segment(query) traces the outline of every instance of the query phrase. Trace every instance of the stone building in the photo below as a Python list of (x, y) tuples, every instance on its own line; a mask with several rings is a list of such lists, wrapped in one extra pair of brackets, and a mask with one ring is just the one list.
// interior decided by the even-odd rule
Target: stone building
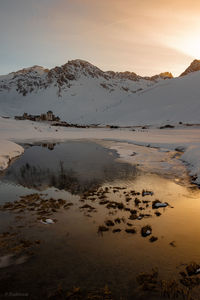
[(46, 115), (48, 121), (53, 121), (53, 120), (55, 117), (52, 111), (48, 111)]

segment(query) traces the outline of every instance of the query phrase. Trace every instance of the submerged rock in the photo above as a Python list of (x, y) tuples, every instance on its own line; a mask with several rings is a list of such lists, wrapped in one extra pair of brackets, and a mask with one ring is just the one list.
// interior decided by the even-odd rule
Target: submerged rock
[(152, 243), (158, 240), (158, 238), (154, 236), (153, 236), (148, 240)]
[(54, 224), (55, 222), (51, 219), (43, 219), (45, 220), (41, 220), (41, 223), (46, 225), (50, 224)]
[(102, 200), (98, 203), (101, 205), (105, 205), (109, 203), (109, 200)]
[(176, 245), (175, 241), (173, 241), (168, 244), (171, 245), (169, 246), (176, 247)]
[(141, 202), (141, 200), (137, 198), (135, 198), (134, 203), (135, 201), (135, 206), (138, 206)]
[(11, 202), (6, 203), (2, 206), (0, 208), (1, 209), (3, 210), (16, 211), (19, 213), (26, 211), (24, 210), (33, 212), (39, 216), (39, 218), (46, 217), (52, 215), (52, 214), (57, 212), (58, 210), (63, 208), (68, 209), (74, 204), (72, 203), (67, 203), (67, 201), (63, 199), (57, 199), (57, 200), (52, 198), (48, 199), (45, 199), (46, 194), (42, 194), (34, 193), (36, 194), (31, 194), (23, 196), (20, 197), (20, 200), (17, 200), (11, 203)]
[(138, 218), (137, 214), (131, 214), (129, 218), (131, 220), (136, 220)]
[(109, 220), (105, 221), (105, 224), (108, 226), (114, 226), (115, 225), (113, 221), (112, 220)]
[(147, 226), (142, 227), (141, 231), (141, 235), (144, 237), (146, 237), (150, 235), (151, 235), (152, 231), (152, 229), (150, 225), (145, 225)]
[(153, 269), (151, 273), (140, 273), (136, 278), (138, 283), (141, 287), (143, 290), (148, 291), (155, 290), (157, 288), (158, 280), (158, 271)]
[(110, 208), (117, 209), (121, 210), (125, 208), (123, 203), (122, 202), (118, 203), (120, 202), (111, 201), (107, 204), (106, 208), (107, 207), (109, 210)]
[(117, 228), (115, 230), (114, 228), (112, 232), (115, 233), (121, 232), (121, 229)]
[(136, 229), (134, 228), (129, 228), (125, 229), (125, 232), (132, 234), (135, 234), (136, 233)]
[(103, 226), (99, 226), (98, 229), (98, 233), (100, 233), (104, 232), (109, 231), (109, 228), (102, 225)]
[(121, 223), (121, 219), (119, 218), (117, 218), (113, 221), (116, 221), (114, 222), (120, 224)]
[(152, 202), (152, 207), (153, 209), (162, 208), (163, 206), (163, 208), (168, 206), (168, 203), (164, 202), (165, 203), (160, 202), (162, 201), (156, 200)]
[(142, 195), (143, 197), (148, 195), (153, 196), (154, 193), (152, 192), (154, 191), (142, 190)]
[(87, 212), (91, 212), (96, 210), (93, 206), (86, 204), (82, 206), (81, 205), (80, 209), (85, 209), (89, 211)]
[(194, 262), (190, 264), (186, 267), (186, 270), (189, 276), (196, 275), (200, 273), (200, 265)]
[(158, 218), (161, 214), (159, 211), (156, 211), (155, 214)]
[(185, 269), (186, 270), (179, 273), (180, 274), (182, 278), (180, 279), (180, 283), (190, 289), (194, 288), (195, 286), (199, 286), (200, 284), (200, 277), (198, 276), (196, 276), (200, 274), (200, 265), (194, 262), (190, 263)]

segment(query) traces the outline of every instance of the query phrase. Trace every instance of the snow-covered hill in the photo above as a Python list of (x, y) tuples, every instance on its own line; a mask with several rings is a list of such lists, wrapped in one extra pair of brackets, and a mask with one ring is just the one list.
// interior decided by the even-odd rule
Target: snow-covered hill
[(15, 72), (5, 76), (0, 76), (0, 115), (14, 116), (23, 114), (25, 112), (32, 114), (38, 114), (51, 110), (65, 121), (82, 124), (107, 124), (128, 125), (151, 124), (182, 121), (183, 122), (200, 122), (200, 117), (199, 113), (200, 105), (200, 91), (199, 87), (200, 79), (200, 71), (194, 72), (178, 78), (172, 78), (172, 74), (167, 72), (151, 77), (142, 77), (134, 73), (128, 72), (105, 72), (87, 62), (80, 60), (73, 60), (60, 67), (56, 67), (50, 70), (37, 66)]

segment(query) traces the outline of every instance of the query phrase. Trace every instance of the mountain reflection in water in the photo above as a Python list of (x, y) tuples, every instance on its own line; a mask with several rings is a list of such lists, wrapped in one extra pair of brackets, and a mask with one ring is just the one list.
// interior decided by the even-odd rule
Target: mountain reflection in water
[(22, 156), (9, 167), (3, 179), (25, 187), (43, 190), (48, 187), (54, 187), (61, 190), (63, 189), (71, 192), (77, 194), (96, 187), (107, 181), (112, 181), (118, 179), (134, 178), (136, 174), (136, 168), (128, 164), (116, 162), (117, 154), (113, 151), (109, 151), (96, 143), (88, 142), (71, 141), (55, 145), (56, 144), (44, 144), (32, 146), (26, 150), (23, 156)]

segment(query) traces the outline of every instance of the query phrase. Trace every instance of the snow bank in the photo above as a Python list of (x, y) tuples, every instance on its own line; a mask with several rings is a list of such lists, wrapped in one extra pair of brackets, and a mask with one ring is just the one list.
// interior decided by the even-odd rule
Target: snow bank
[(15, 143), (10, 141), (4, 140), (0, 140), (0, 169), (1, 171), (7, 168), (9, 163), (11, 160), (12, 159), (20, 155), (24, 152), (24, 149), (22, 147)]
[(198, 184), (200, 184), (200, 145), (192, 145), (188, 147), (185, 152), (182, 156), (181, 159), (185, 162), (187, 163), (187, 167), (189, 171), (190, 176), (194, 176), (194, 182)]
[(120, 157), (119, 160), (125, 162), (130, 163), (137, 166), (138, 169), (145, 172), (164, 175), (168, 175), (171, 177), (175, 177), (181, 179), (186, 177), (186, 171), (184, 166), (180, 160), (176, 159), (176, 152), (171, 150), (171, 151), (161, 148), (155, 148), (143, 146), (136, 145), (132, 143), (116, 142), (108, 141), (104, 141), (100, 143), (106, 147), (113, 150), (117, 151)]

